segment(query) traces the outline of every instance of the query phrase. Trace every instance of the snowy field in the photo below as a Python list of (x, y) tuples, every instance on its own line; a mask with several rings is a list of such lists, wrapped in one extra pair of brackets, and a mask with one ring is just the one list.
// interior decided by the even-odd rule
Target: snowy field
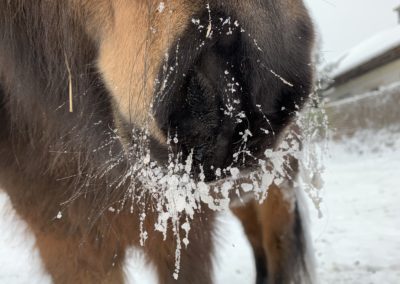
[[(322, 219), (317, 219), (317, 211), (310, 206), (312, 236), (315, 248), (319, 283), (359, 283), (394, 284), (400, 283), (400, 135), (385, 135), (379, 132), (376, 136), (363, 134), (347, 143), (332, 143), (326, 161), (325, 186), (323, 190), (324, 203), (322, 209), (323, 215)], [(38, 254), (33, 248), (34, 238), (27, 233), (23, 223), (13, 216), (8, 199), (4, 194), (0, 194), (0, 283), (14, 284), (21, 283), (50, 283), (49, 278), (43, 273)], [(255, 273), (249, 246), (244, 237), (240, 226), (234, 218), (228, 214), (220, 217), (220, 236), (217, 242), (221, 249), (216, 259), (216, 283), (223, 284), (254, 284)], [(138, 251), (133, 251), (127, 262), (127, 271), (130, 283), (156, 283), (151, 268), (145, 267)]]

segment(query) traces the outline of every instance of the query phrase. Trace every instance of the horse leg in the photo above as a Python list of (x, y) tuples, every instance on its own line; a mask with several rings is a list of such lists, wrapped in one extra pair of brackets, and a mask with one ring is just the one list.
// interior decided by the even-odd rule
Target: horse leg
[(291, 206), (290, 201), (286, 200), (281, 191), (282, 190), (274, 185), (269, 188), (267, 200), (257, 208), (260, 221), (262, 226), (263, 244), (268, 260), (269, 283), (273, 284), (286, 283), (290, 283), (286, 280), (291, 277), (288, 274), (292, 272), (289, 265), (291, 261), (292, 250), (296, 250), (294, 242), (295, 242), (294, 227), (295, 217), (294, 210)]
[[(208, 284), (212, 283), (212, 264), (213, 242), (214, 212), (207, 211), (196, 214), (194, 218), (190, 223), (189, 242), (187, 246), (181, 240), (186, 236), (179, 225), (180, 235), (180, 241), (169, 231), (166, 240), (163, 240), (163, 235), (159, 233), (154, 234), (146, 241), (145, 252), (151, 262), (155, 265), (160, 284)], [(179, 241), (181, 248), (179, 251), (180, 255), (179, 273), (176, 269), (176, 254)]]
[(255, 259), (256, 273), (256, 283), (261, 284), (266, 283), (267, 279), (267, 260), (265, 252), (263, 248), (262, 229), (258, 216), (257, 205), (256, 201), (251, 201), (244, 205), (244, 206), (232, 208), (232, 211), (241, 222), (245, 233), (249, 241), (253, 251)]
[(64, 284), (80, 283), (85, 284), (97, 283), (110, 284), (124, 284), (123, 262), (125, 254), (125, 247), (116, 240), (104, 235), (100, 234), (96, 236), (88, 236), (84, 237), (80, 234), (74, 235), (61, 233), (56, 231), (52, 232), (41, 232), (35, 231), (36, 240), (36, 244), (39, 250), (42, 260), (47, 271), (52, 277), (53, 282), (57, 284), (61, 283)]
[(253, 248), (256, 261), (257, 271), (257, 283), (279, 284), (294, 283), (300, 283), (308, 278), (305, 260), (305, 245), (301, 220), (298, 210), (294, 192), (290, 194), (291, 198), (289, 198), (283, 193), (281, 188), (274, 185), (269, 188), (267, 198), (262, 204), (250, 203), (242, 208), (238, 208), (233, 210), (242, 222), (245, 232), (248, 237)]
[[(125, 249), (129, 244), (126, 239), (133, 235), (128, 235), (119, 228), (124, 227), (118, 222), (112, 222), (114, 218), (119, 222), (119, 216), (115, 217), (109, 212), (102, 214), (97, 222), (89, 225), (87, 211), (81, 208), (89, 208), (92, 203), (88, 203), (84, 198), (80, 199), (80, 206), (72, 205), (63, 212), (59, 219), (56, 215), (60, 207), (61, 198), (51, 190), (57, 188), (46, 181), (42, 184), (37, 183), (29, 185), (22, 178), (19, 182), (11, 178), (8, 183), (4, 183), (4, 188), (8, 191), (11, 202), (18, 215), (24, 220), (35, 237), (38, 250), (45, 269), (50, 275), (54, 284), (90, 284), (105, 283), (120, 284), (124, 283), (123, 264), (125, 253)], [(135, 221), (132, 226), (132, 230), (135, 230)], [(5, 174), (12, 175), (5, 169)], [(43, 187), (43, 193), (38, 189)]]

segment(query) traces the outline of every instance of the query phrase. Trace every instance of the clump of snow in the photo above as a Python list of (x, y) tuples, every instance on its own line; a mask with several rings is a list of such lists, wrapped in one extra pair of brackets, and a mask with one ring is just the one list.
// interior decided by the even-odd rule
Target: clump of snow
[(56, 219), (61, 219), (62, 217), (62, 213), (63, 212), (59, 211), (56, 217)]
[(270, 72), (281, 81), (286, 85), (290, 87), (294, 87), (294, 85), (285, 79), (280, 75), (276, 73), (276, 72), (271, 69), (270, 68)]
[(160, 2), (158, 7), (157, 10), (160, 14), (161, 13), (165, 10), (165, 3), (164, 2)]

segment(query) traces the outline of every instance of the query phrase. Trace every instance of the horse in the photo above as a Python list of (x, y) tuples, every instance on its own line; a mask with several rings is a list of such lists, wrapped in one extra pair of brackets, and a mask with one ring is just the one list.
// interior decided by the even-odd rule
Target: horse
[[(314, 37), (313, 24), (302, 0), (59, 0), (0, 0), (0, 186), (10, 198), (12, 205), (34, 235), (45, 268), (55, 283), (123, 283), (125, 250), (130, 246), (141, 247), (149, 261), (154, 264), (160, 283), (212, 283), (212, 255), (218, 249), (213, 242), (217, 212), (224, 200), (215, 196), (222, 194), (230, 200), (232, 195), (224, 193), (226, 182), (242, 172), (252, 172), (259, 168), (265, 153), (278, 147), (284, 134), (306, 102), (313, 86), (312, 56)], [(241, 221), (254, 251), (258, 283), (307, 283), (312, 281), (311, 271), (306, 264), (305, 229), (297, 201), (287, 199), (287, 191), (293, 192), (299, 162), (292, 157), (290, 171), (283, 185), (269, 183), (263, 203), (250, 198), (246, 201), (226, 203)], [(188, 195), (179, 185), (195, 184)]]

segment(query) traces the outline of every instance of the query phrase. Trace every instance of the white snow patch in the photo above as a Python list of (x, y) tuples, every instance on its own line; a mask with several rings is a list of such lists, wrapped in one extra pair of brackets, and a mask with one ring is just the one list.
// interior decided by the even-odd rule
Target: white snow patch
[(158, 7), (157, 10), (160, 14), (161, 13), (165, 10), (165, 3), (164, 2), (160, 2)]
[(28, 283), (37, 284), (51, 284), (51, 279), (45, 272), (40, 260), (40, 256), (38, 251), (35, 247), (35, 240), (25, 223), (19, 219), (11, 205), (9, 198), (0, 190), (0, 275), (0, 284), (24, 284)]

